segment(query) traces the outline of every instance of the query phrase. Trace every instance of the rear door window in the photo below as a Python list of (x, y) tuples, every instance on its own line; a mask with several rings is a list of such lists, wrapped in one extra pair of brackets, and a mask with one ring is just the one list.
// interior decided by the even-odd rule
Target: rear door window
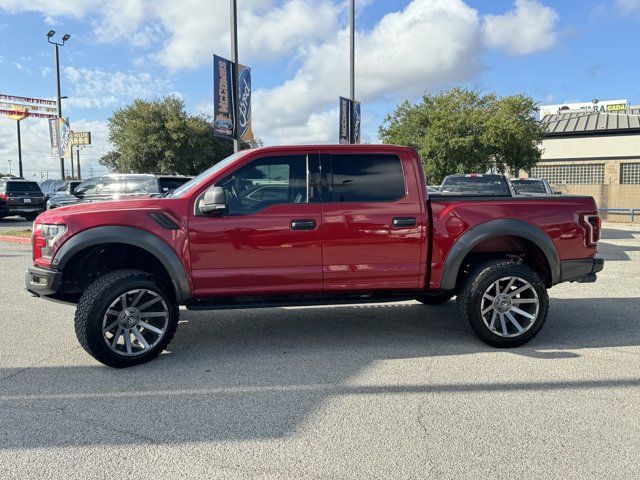
[(401, 199), (405, 194), (405, 180), (400, 158), (394, 155), (376, 154), (344, 154), (331, 156), (332, 171), (326, 180), (328, 188), (325, 192), (324, 201), (333, 202), (387, 202)]

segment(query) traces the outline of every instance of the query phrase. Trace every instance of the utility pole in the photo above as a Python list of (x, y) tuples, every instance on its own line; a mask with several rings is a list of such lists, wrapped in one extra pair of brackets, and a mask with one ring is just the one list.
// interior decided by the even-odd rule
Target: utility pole
[(12, 175), (12, 162), (9, 158), (8, 162), (9, 166), (9, 177), (13, 176)]
[[(80, 180), (81, 180), (81, 176), (80, 157), (80, 146), (76, 146), (76, 150), (77, 168), (77, 179)], [(73, 163), (73, 158), (72, 161)]]
[[(55, 34), (56, 31), (50, 30), (47, 35), (48, 43), (54, 45), (55, 59), (56, 82), (57, 90), (57, 112), (58, 120), (62, 119), (62, 113), (61, 102), (62, 98), (67, 98), (61, 96), (60, 76), (59, 65), (59, 47), (64, 46), (66, 42), (70, 39), (70, 34), (65, 34), (62, 38), (62, 44), (51, 40)], [(64, 156), (60, 155), (60, 169), (61, 179), (65, 179), (65, 173)]]
[[(232, 78), (233, 105), (234, 111), (234, 138), (238, 129), (238, 101), (237, 75), (238, 55), (237, 32), (237, 0), (230, 0), (230, 7), (231, 11), (230, 18), (231, 46)], [(239, 140), (235, 137), (233, 141), (234, 153), (239, 151)]]
[(355, 0), (350, 0), (350, 99), (352, 102), (355, 101), (355, 36)]
[(16, 121), (17, 126), (17, 130), (18, 152), (18, 156), (19, 176), (23, 177), (22, 151), (21, 146), (21, 131), (20, 120)]

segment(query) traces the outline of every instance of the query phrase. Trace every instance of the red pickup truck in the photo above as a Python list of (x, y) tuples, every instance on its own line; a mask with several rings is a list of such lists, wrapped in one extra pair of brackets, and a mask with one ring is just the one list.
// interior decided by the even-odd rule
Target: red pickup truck
[(548, 312), (547, 288), (566, 281), (593, 282), (604, 263), (596, 254), (601, 223), (592, 197), (565, 196), (503, 197), (462, 194), (429, 196), (419, 156), (413, 149), (387, 145), (263, 147), (234, 154), (165, 196), (64, 207), (40, 214), (33, 227), (33, 265), (26, 274), (26, 289), (38, 296), (77, 304), (74, 330), (86, 351), (105, 365), (124, 367), (149, 361), (167, 347), (177, 328), (180, 304), (190, 309), (219, 309), (417, 300), (425, 304), (444, 303), (456, 295), (460, 315), (482, 341), (497, 347), (513, 347), (527, 342), (540, 331)]

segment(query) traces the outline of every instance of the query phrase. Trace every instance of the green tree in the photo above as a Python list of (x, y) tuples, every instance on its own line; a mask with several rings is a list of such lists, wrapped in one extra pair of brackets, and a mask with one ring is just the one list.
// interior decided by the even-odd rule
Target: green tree
[(534, 116), (536, 104), (530, 97), (523, 95), (500, 97), (493, 93), (483, 94), (477, 90), (455, 88), (436, 95), (425, 94), (420, 103), (412, 104), (406, 101), (399, 105), (393, 113), (387, 116), (379, 131), (379, 135), (383, 142), (411, 146), (419, 151), (429, 183), (440, 183), (445, 176), (453, 173), (484, 172), (493, 167), (503, 173), (507, 170), (527, 169), (535, 165), (540, 159), (540, 152), (536, 145), (542, 140), (543, 129)]
[(231, 141), (214, 136), (211, 121), (204, 115), (190, 115), (186, 113), (184, 102), (176, 97), (165, 97), (154, 101), (136, 100), (130, 105), (115, 112), (109, 120), (109, 138), (115, 149), (102, 157), (99, 162), (111, 170), (121, 173), (144, 173), (167, 174), (196, 175), (232, 153), (233, 146)]

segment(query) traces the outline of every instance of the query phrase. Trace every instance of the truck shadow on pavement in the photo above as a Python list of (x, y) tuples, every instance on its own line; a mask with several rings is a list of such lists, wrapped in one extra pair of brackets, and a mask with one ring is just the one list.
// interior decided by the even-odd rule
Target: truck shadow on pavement
[[(511, 350), (495, 350), (473, 339), (457, 319), (453, 301), (435, 308), (411, 303), (370, 306), (256, 310), (211, 313), (182, 311), (182, 322), (168, 352), (149, 364), (120, 371), (101, 366), (33, 366), (22, 369), (0, 369), (0, 449), (10, 449), (117, 444), (165, 444), (283, 438), (291, 435), (331, 397), (360, 396), (365, 403), (369, 395), (450, 394), (481, 392), (537, 391), (640, 387), (640, 380), (617, 375), (613, 366), (608, 380), (560, 381), (532, 382), (524, 369), (519, 380), (506, 382), (499, 375), (474, 382), (448, 383), (429, 370), (429, 358), (473, 355), (472, 369), (495, 363), (497, 354), (508, 360), (514, 355), (527, 357), (527, 367), (542, 370), (564, 369), (565, 362), (580, 356), (580, 349), (640, 345), (640, 326), (637, 315), (640, 300), (632, 298), (597, 298), (576, 300), (552, 299), (550, 316), (543, 332), (527, 346)], [(419, 361), (403, 366), (406, 376), (382, 371), (374, 382), (361, 379), (375, 363), (402, 359)], [(77, 361), (76, 351), (60, 358), (63, 363)]]

